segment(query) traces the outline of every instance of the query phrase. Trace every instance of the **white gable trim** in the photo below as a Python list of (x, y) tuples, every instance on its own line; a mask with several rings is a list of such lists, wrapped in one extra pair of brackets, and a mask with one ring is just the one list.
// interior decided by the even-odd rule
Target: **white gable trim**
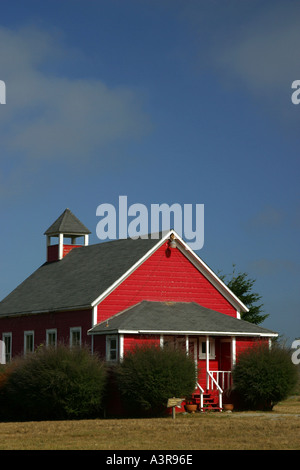
[(159, 239), (158, 243), (150, 250), (139, 260), (127, 271), (116, 281), (98, 297), (93, 301), (91, 305), (92, 307), (96, 306), (127, 278), (128, 277), (145, 261), (159, 248), (163, 245), (168, 238), (169, 238), (172, 231), (170, 231), (161, 239)]
[(142, 264), (169, 239), (171, 234), (174, 234), (177, 247), (188, 260), (203, 274), (206, 279), (210, 281), (213, 285), (228, 301), (232, 305), (237, 309), (237, 318), (240, 312), (240, 311), (249, 312), (248, 308), (241, 302), (225, 284), (196, 254), (173, 229), (165, 234), (151, 250), (150, 250), (116, 281), (92, 302), (91, 306), (94, 307), (98, 306), (101, 302)]
[(213, 285), (217, 289), (237, 310), (237, 318), (239, 318), (240, 310), (246, 312), (250, 311), (226, 285), (208, 266), (177, 234), (174, 235), (178, 237), (178, 241), (182, 246), (177, 248), (181, 249), (180, 250), (189, 260)]

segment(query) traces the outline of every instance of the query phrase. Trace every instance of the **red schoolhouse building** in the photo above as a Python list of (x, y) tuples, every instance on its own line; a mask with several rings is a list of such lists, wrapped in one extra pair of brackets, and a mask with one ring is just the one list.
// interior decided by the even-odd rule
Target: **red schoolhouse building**
[(37, 270), (0, 302), (0, 338), (5, 342), (5, 355), (7, 363), (15, 356), (31, 352), (41, 344), (55, 345), (61, 342), (77, 345), (85, 344), (95, 353), (110, 363), (121, 361), (127, 351), (140, 344), (173, 345), (181, 348), (194, 358), (199, 371), (195, 386), (195, 395), (202, 410), (206, 399), (215, 394), (215, 406), (222, 409), (222, 394), (231, 384), (231, 371), (241, 351), (259, 342), (270, 342), (279, 335), (274, 332), (241, 319), (241, 314), (249, 310), (228, 288), (221, 280), (189, 247), (175, 231), (171, 230), (157, 239), (125, 239), (89, 245), (89, 230), (67, 209), (46, 231), (47, 259)]

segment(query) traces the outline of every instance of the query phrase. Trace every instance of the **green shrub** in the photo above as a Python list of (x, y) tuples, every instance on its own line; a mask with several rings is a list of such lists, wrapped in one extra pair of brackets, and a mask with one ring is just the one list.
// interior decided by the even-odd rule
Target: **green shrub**
[(56, 349), (43, 347), (39, 348), (36, 352), (17, 361), (17, 365), (12, 369), (2, 389), (2, 397), (5, 401), (7, 412), (12, 419), (72, 419), (97, 416), (101, 408), (101, 402), (105, 385), (106, 373), (103, 364), (95, 357), (91, 356), (87, 349), (71, 348), (59, 345)]
[(127, 409), (133, 414), (135, 409), (138, 413), (147, 412), (154, 415), (159, 413), (166, 408), (168, 398), (177, 397), (179, 398), (188, 396), (194, 391), (196, 374), (194, 361), (183, 352), (178, 350), (174, 350), (152, 346), (144, 347), (137, 347), (134, 351), (127, 353), (123, 361), (117, 369), (117, 380), (121, 394)]
[(235, 390), (241, 398), (246, 408), (253, 409), (272, 409), (274, 405), (288, 397), (292, 392), (297, 383), (298, 377), (296, 366), (292, 363), (290, 352), (284, 348), (278, 345), (274, 345), (270, 350), (268, 346), (261, 345), (249, 349), (240, 355), (233, 371), (233, 381)]

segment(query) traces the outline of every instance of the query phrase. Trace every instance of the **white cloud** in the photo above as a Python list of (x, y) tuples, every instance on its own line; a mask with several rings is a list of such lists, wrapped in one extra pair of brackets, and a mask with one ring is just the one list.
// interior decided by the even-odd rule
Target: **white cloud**
[(52, 37), (45, 32), (27, 28), (16, 31), (0, 28), (0, 43), (1, 79), (5, 81), (7, 90), (6, 105), (0, 107), (0, 131), (1, 147), (0, 162), (18, 156), (25, 165), (29, 164), (56, 160), (77, 162), (81, 160), (101, 155), (101, 149), (111, 143), (139, 138), (149, 131), (150, 125), (148, 117), (143, 111), (140, 97), (135, 91), (125, 87), (113, 88), (98, 80), (63, 77), (45, 72), (45, 65), (59, 57), (67, 60), (69, 50), (61, 45), (56, 36)]

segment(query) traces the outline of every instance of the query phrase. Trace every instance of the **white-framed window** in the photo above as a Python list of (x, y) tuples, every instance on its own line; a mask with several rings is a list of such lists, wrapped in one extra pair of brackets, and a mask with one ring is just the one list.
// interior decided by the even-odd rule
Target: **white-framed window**
[(81, 327), (71, 327), (70, 330), (70, 347), (82, 346), (81, 345), (82, 338), (81, 331)]
[(46, 332), (46, 346), (56, 347), (57, 345), (57, 329), (47, 329)]
[(106, 360), (112, 362), (114, 362), (118, 360), (118, 336), (116, 335), (108, 335), (106, 338)]
[(34, 351), (34, 331), (24, 331), (24, 355), (25, 355)]
[[(199, 338), (199, 359), (206, 359), (206, 338)], [(215, 359), (215, 341), (213, 338), (209, 338), (209, 359)]]
[(6, 363), (10, 362), (12, 358), (12, 332), (2, 333), (2, 339), (4, 343), (5, 353), (5, 359)]

